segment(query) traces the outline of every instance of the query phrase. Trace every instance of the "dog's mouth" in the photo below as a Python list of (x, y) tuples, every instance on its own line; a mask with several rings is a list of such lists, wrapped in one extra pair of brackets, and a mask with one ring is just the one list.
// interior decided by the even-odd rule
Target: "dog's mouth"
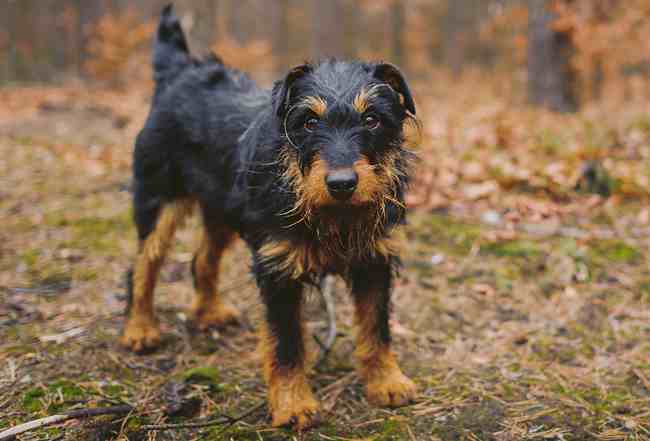
[(314, 209), (311, 214), (308, 224), (313, 228), (318, 228), (321, 232), (331, 230), (332, 228), (340, 234), (344, 234), (347, 231), (354, 231), (365, 228), (370, 232), (375, 226), (377, 219), (382, 218), (381, 210), (379, 206), (375, 204), (355, 205), (348, 203), (338, 203), (340, 204), (325, 205)]

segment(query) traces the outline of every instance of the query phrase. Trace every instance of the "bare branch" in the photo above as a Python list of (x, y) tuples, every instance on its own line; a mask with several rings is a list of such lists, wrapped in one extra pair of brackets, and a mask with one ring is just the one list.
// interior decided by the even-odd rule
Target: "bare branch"
[(61, 414), (54, 415), (27, 422), (6, 430), (0, 433), (0, 441), (13, 439), (18, 435), (32, 430), (57, 424), (72, 419), (88, 418), (97, 416), (108, 415), (117, 415), (126, 414), (133, 411), (134, 407), (126, 405), (119, 405), (103, 408), (92, 408), (75, 410)]

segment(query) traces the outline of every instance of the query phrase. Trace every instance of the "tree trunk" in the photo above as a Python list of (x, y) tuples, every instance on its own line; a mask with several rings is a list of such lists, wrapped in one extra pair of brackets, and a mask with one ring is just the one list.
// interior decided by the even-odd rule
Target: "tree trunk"
[(443, 55), (445, 62), (451, 69), (455, 75), (459, 75), (462, 70), (464, 58), (464, 48), (463, 33), (468, 31), (465, 25), (466, 2), (457, 0), (447, 2), (447, 9), (444, 22), (442, 26), (444, 35), (444, 42)]
[(5, 30), (7, 34), (7, 52), (5, 68), (5, 81), (9, 82), (15, 79), (16, 65), (16, 60), (17, 56), (16, 52), (15, 29), (15, 11), (16, 7), (14, 1), (8, 1), (4, 3), (5, 21)]
[(274, 20), (274, 29), (272, 37), (273, 52), (277, 59), (276, 67), (279, 73), (286, 71), (290, 62), (289, 54), (290, 50), (289, 46), (290, 40), (289, 18), (290, 10), (290, 0), (277, 0), (276, 5), (272, 12)]
[(578, 107), (578, 102), (576, 88), (576, 75), (570, 60), (573, 50), (572, 42), (568, 33), (554, 30), (552, 25), (556, 17), (551, 8), (551, 0), (530, 0), (529, 19), (528, 80), (529, 102), (534, 105), (543, 106), (558, 112), (575, 112)]
[(361, 12), (358, 0), (345, 0), (344, 7), (345, 14), (344, 15), (344, 54), (346, 59), (356, 59), (358, 55), (359, 35), (361, 34), (360, 27), (360, 18)]
[(191, 34), (193, 38), (198, 44), (199, 48), (209, 48), (214, 42), (217, 35), (217, 24), (216, 20), (218, 7), (217, 0), (202, 0), (198, 1), (194, 0), (191, 4), (194, 16), (194, 21)]
[(392, 62), (401, 67), (405, 64), (404, 56), (405, 54), (404, 41), (405, 19), (405, 9), (404, 0), (393, 0), (393, 4), (391, 8), (392, 41)]
[(251, 40), (250, 36), (252, 29), (247, 29), (247, 17), (246, 12), (250, 10), (250, 5), (248, 0), (230, 0), (229, 31), (230, 35), (239, 45), (244, 45)]
[(314, 59), (338, 56), (340, 57), (344, 51), (343, 37), (344, 31), (343, 27), (344, 11), (342, 0), (331, 0), (327, 1), (319, 0), (315, 0), (312, 4), (312, 20), (313, 26), (312, 51)]

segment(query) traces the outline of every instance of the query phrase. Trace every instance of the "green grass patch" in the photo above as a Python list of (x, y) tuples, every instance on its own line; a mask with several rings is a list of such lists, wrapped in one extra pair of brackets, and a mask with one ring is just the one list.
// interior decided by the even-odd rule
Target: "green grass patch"
[(48, 391), (57, 394), (65, 400), (79, 400), (85, 398), (86, 394), (84, 390), (79, 386), (73, 382), (65, 379), (60, 379), (48, 385)]
[[(489, 440), (494, 439), (493, 434), (502, 430), (501, 423), (505, 416), (505, 410), (503, 405), (497, 401), (488, 399), (477, 404), (468, 406), (461, 409), (458, 414), (454, 415), (443, 422), (436, 424), (433, 429), (433, 433), (444, 440), (459, 440), (472, 439)], [(475, 438), (467, 438), (471, 433)]]
[(407, 439), (409, 435), (407, 430), (405, 426), (405, 420), (396, 418), (392, 418), (384, 421), (379, 428), (376, 435), (372, 436), (372, 441), (397, 441)]
[(29, 280), (32, 286), (53, 286), (62, 287), (69, 286), (71, 282), (71, 276), (65, 262), (52, 259), (45, 259), (39, 249), (26, 249), (21, 255), (21, 260), (25, 266)]
[(596, 261), (602, 264), (605, 264), (609, 262), (617, 263), (632, 264), (638, 263), (642, 258), (642, 254), (640, 250), (622, 241), (613, 239), (611, 240), (604, 240), (592, 242), (590, 246), (591, 257)]
[(220, 386), (220, 373), (218, 369), (214, 367), (195, 367), (197, 368), (192, 368), (184, 372), (182, 375), (183, 380), (188, 383), (199, 384), (214, 386)]
[(522, 258), (530, 258), (539, 256), (543, 254), (543, 250), (537, 243), (526, 240), (511, 240), (513, 241), (500, 242), (485, 244), (481, 246), (481, 252), (485, 254), (490, 254), (499, 257)]
[(567, 140), (562, 136), (556, 132), (547, 128), (545, 128), (536, 133), (535, 138), (536, 143), (541, 151), (548, 155), (557, 156), (561, 152), (566, 150)]
[(23, 395), (22, 400), (22, 411), (29, 413), (36, 413), (41, 411), (43, 407), (42, 397), (43, 399), (46, 395), (46, 391), (39, 387), (27, 390)]
[(124, 234), (130, 231), (132, 227), (132, 217), (130, 211), (125, 211), (117, 216), (105, 218), (93, 216), (77, 218), (78, 219), (70, 218), (65, 212), (59, 212), (48, 215), (45, 220), (47, 225), (58, 228), (64, 228), (70, 230), (72, 238), (60, 244), (60, 247), (82, 249), (109, 255), (114, 255), (119, 252), (118, 239)]
[(475, 242), (480, 239), (481, 234), (481, 230), (480, 226), (475, 225), (463, 222), (448, 216), (438, 214), (434, 214), (415, 220), (413, 232), (414, 231), (417, 239), (423, 242), (434, 246), (450, 254), (459, 255), (464, 255), (468, 253)]

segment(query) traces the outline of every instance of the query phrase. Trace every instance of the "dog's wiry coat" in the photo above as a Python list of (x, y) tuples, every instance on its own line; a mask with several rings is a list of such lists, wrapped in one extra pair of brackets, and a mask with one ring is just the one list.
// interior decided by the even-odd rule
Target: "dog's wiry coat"
[(152, 348), (161, 340), (152, 304), (156, 277), (176, 230), (195, 207), (203, 220), (202, 239), (192, 265), (197, 297), (192, 308), (194, 320), (200, 329), (236, 321), (238, 313), (218, 296), (217, 287), (219, 259), (237, 233), (253, 251), (253, 269), (266, 309), (266, 320), (260, 335), (265, 378), (269, 388), (268, 398), (274, 426), (291, 425), (300, 430), (318, 422), (318, 406), (306, 379), (305, 331), (301, 310), (304, 285), (318, 282), (325, 274), (340, 274), (349, 283), (355, 300), (359, 373), (366, 384), (369, 401), (381, 405), (401, 405), (414, 397), (415, 385), (403, 375), (390, 348), (389, 312), (392, 277), (399, 262), (397, 233), (405, 219), (404, 192), (408, 182), (412, 128), (417, 128), (414, 102), (404, 77), (396, 67), (388, 64), (330, 60), (295, 67), (269, 91), (258, 88), (248, 76), (227, 66), (215, 55), (202, 60), (191, 56), (177, 17), (168, 6), (163, 13), (155, 42), (153, 62), (156, 87), (150, 114), (136, 141), (134, 156), (134, 214), (141, 246), (128, 282), (131, 292), (129, 312), (121, 343), (137, 352)]

